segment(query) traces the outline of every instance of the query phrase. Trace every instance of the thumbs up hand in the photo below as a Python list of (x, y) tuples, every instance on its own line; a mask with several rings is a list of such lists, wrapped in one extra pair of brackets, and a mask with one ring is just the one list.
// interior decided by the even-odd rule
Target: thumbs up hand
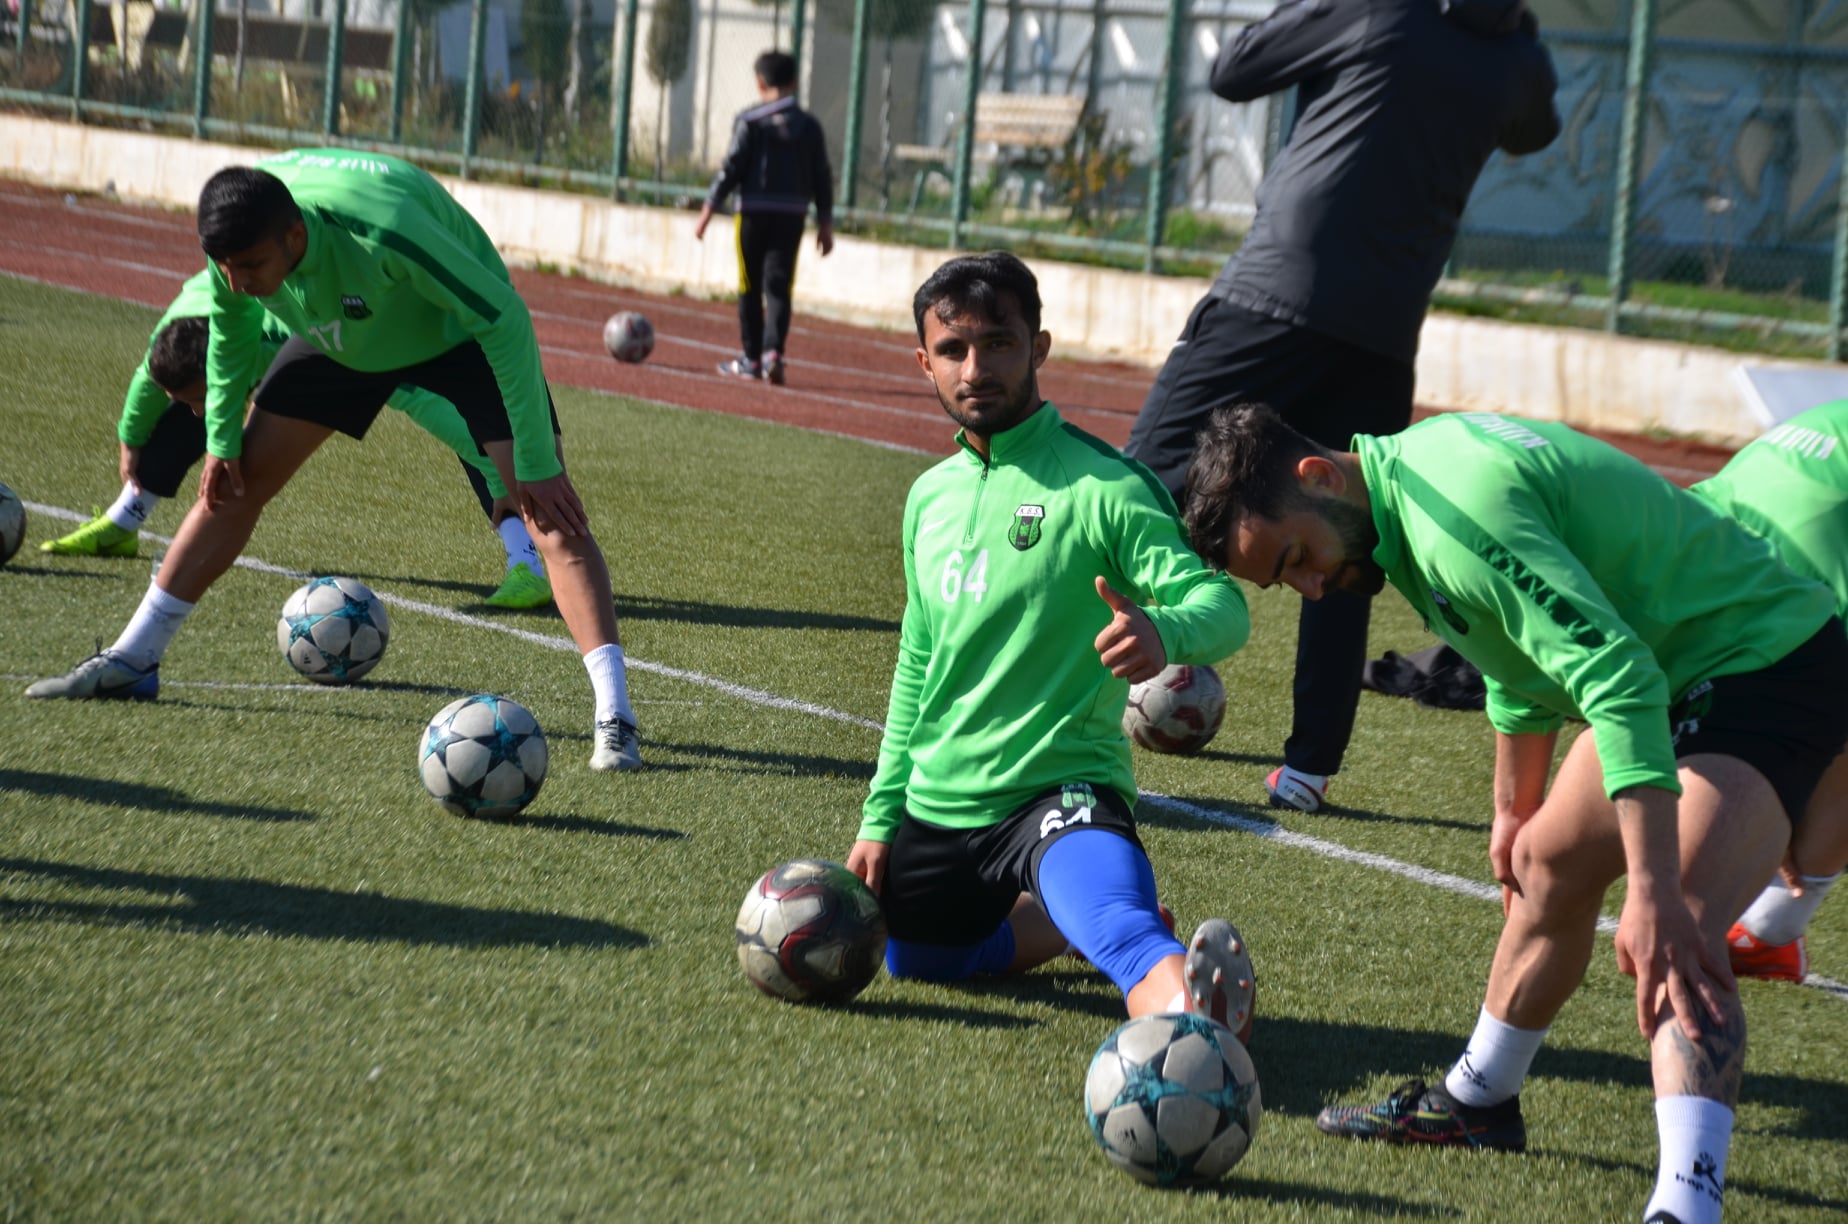
[(1142, 610), (1124, 595), (1112, 588), (1103, 575), (1094, 579), (1098, 595), (1114, 612), (1112, 620), (1097, 637), (1094, 644), (1102, 663), (1116, 676), (1137, 683), (1153, 678), (1168, 664), (1165, 648), (1156, 629)]

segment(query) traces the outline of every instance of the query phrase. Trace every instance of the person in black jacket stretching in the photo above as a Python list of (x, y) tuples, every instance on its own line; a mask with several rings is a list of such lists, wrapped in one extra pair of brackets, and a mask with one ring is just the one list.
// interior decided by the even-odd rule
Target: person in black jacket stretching
[[(1345, 451), (1354, 433), (1393, 434), (1410, 423), (1418, 334), (1475, 180), (1496, 148), (1518, 155), (1542, 150), (1558, 135), (1556, 76), (1523, 0), (1289, 0), (1224, 46), (1212, 70), (1211, 87), (1219, 97), (1239, 103), (1297, 86), (1295, 128), (1262, 182), (1251, 232), (1187, 320), (1134, 424), (1125, 453), (1150, 467), (1180, 502), (1197, 435), (1215, 408), (1246, 401), (1269, 403), (1298, 431), (1324, 446)], [(1370, 603), (1364, 594), (1336, 593), (1301, 607), (1292, 728), (1282, 766), (1266, 779), (1272, 805), (1316, 811), (1347, 747), (1359, 699)]]
[(782, 384), (797, 256), (811, 200), (818, 211), (817, 247), (824, 258), (833, 250), (831, 170), (822, 126), (795, 102), (797, 66), (790, 54), (772, 50), (757, 57), (754, 67), (761, 104), (743, 111), (736, 117), (731, 144), (702, 209), (694, 233), (701, 240), (716, 208), (735, 190), (741, 194), (735, 222), (740, 271), (739, 311), (743, 356), (719, 365), (720, 374)]

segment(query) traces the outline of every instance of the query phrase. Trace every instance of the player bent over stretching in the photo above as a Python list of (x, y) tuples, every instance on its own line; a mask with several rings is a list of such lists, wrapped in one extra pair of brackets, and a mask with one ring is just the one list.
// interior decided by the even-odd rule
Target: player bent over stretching
[[(1848, 400), (1839, 400), (1805, 411), (1744, 447), (1717, 475), (1691, 488), (1771, 544), (1783, 562), (1796, 572), (1825, 583), (1835, 595), (1837, 614), (1848, 620)], [(1842, 755), (1824, 773), (1794, 833), (1783, 868), (1728, 932), (1728, 951), (1734, 973), (1776, 980), (1803, 981), (1808, 969), (1805, 930), (1848, 861), (1848, 783), (1848, 754)]]
[[(1645, 1220), (1697, 1224), (1717, 1221), (1745, 1050), (1745, 1017), (1727, 961), (1726, 930), (1775, 871), (1822, 773), (1848, 740), (1848, 643), (1828, 589), (1783, 567), (1762, 539), (1626, 455), (1564, 426), (1470, 413), (1433, 418), (1392, 437), (1355, 436), (1352, 453), (1330, 451), (1297, 434), (1265, 406), (1218, 409), (1202, 436), (1189, 477), (1188, 524), (1196, 547), (1235, 576), (1266, 585), (1281, 581), (1312, 600), (1333, 589), (1377, 592), (1389, 580), (1439, 636), (1483, 671), (1496, 744), (1490, 865), (1504, 888), (1506, 916), (1474, 1034), (1441, 1085), (1414, 1080), (1375, 1106), (1326, 1108), (1316, 1122), (1329, 1134), (1521, 1151), (1527, 1140), (1518, 1093), (1551, 1022), (1585, 976), (1604, 892), (1621, 875), (1629, 878), (1615, 941), (1619, 969), (1636, 978), (1636, 1020), (1651, 1049), (1660, 1145), (1658, 1177)], [(1557, 730), (1566, 716), (1587, 722), (1548, 787)]]
[(1012, 254), (993, 253), (952, 260), (927, 279), (914, 298), (919, 363), (959, 431), (959, 453), (925, 473), (911, 489), (902, 521), (907, 597), (885, 735), (849, 866), (880, 895), (890, 931), (886, 963), (892, 975), (942, 981), (1026, 970), (1075, 947), (1125, 991), (1130, 1015), (1197, 1009), (1236, 1029), (1248, 1022), (1250, 967), (1236, 933), (1223, 919), (1205, 923), (1185, 950), (1158, 915), (1154, 876), (1130, 812), (1137, 793), (1121, 724), (1129, 683), (1152, 677), (1170, 661), (1214, 663), (1243, 645), (1249, 633), (1248, 609), (1238, 587), (1211, 572), (1188, 546), (1172, 500), (1147, 470), (1067, 422), (1037, 393), (1036, 372), (1050, 351), (1035, 277)]
[[(148, 352), (131, 379), (118, 425), (120, 494), (109, 509), (65, 536), (42, 543), (41, 551), (57, 555), (132, 557), (138, 552), (139, 530), (161, 500), (176, 496), (185, 475), (206, 452), (204, 412), (211, 284), (209, 270), (188, 279), (151, 334)], [(495, 607), (534, 608), (550, 602), (551, 594), (537, 550), (490, 461), (479, 450), (454, 406), (432, 394), (409, 386), (398, 390), (386, 401), (457, 453), (472, 487), (506, 551), (507, 572), (502, 584), (485, 602)], [(241, 383), (252, 389), (288, 335), (280, 323), (268, 317), (262, 343)]]
[[(300, 150), (212, 175), (201, 193), (197, 228), (213, 274), (206, 416), (208, 451), (200, 492), (139, 609), (117, 642), (64, 677), (32, 686), (29, 696), (86, 698), (130, 695), (148, 683), (180, 623), (245, 545), (266, 503), (334, 430), (362, 438), (385, 401), (401, 385), (417, 386), (452, 402), (510, 490), (546, 564), (558, 605), (588, 668), (597, 699), (592, 769), (637, 769), (641, 760), (605, 562), (565, 468), (530, 316), (486, 233), (432, 176), (397, 158), (337, 150)], [(238, 377), (261, 342), (265, 309), (292, 332), (258, 387), (247, 422)]]

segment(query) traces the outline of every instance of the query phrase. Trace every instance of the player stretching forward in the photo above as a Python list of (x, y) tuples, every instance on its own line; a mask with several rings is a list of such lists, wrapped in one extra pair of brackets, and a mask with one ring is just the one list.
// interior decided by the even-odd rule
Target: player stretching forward
[(1064, 420), (1038, 393), (1035, 374), (1049, 353), (1036, 278), (1017, 257), (998, 252), (955, 259), (939, 268), (916, 293), (917, 359), (959, 431), (959, 453), (925, 473), (910, 490), (903, 521), (907, 600), (880, 759), (848, 865), (881, 896), (890, 932), (886, 963), (893, 976), (945, 981), (1029, 969), (1075, 947), (1125, 991), (1130, 1015), (1196, 1009), (1236, 1028), (1249, 1021), (1250, 964), (1230, 923), (1212, 919), (1183, 950), (1159, 916), (1152, 870), (1130, 814), (1137, 793), (1120, 724), (1130, 682), (1154, 676), (1168, 661), (1217, 662), (1249, 637), (1248, 610), (1237, 586), (1212, 573), (1188, 547), (1172, 500), (1148, 471)]
[[(1848, 399), (1810, 409), (1749, 444), (1715, 476), (1692, 489), (1769, 542), (1788, 567), (1824, 583), (1834, 592), (1838, 615), (1848, 616)], [(1848, 862), (1848, 757), (1838, 757), (1822, 777), (1793, 836), (1785, 866), (1728, 932), (1728, 952), (1736, 974), (1801, 982), (1808, 972), (1804, 931)]]
[[(265, 505), (335, 430), (362, 438), (385, 401), (401, 384), (420, 387), (452, 402), (512, 493), (546, 563), (561, 613), (583, 655), (596, 695), (593, 770), (641, 767), (607, 568), (565, 467), (530, 316), (486, 233), (432, 176), (397, 158), (335, 150), (300, 150), (212, 175), (201, 194), (197, 227), (213, 273), (206, 423), (209, 448), (200, 491), (135, 616), (114, 644), (60, 678), (31, 686), (30, 697), (154, 696), (159, 661), (184, 618), (245, 545)], [(293, 333), (268, 368), (246, 422), (239, 376), (261, 342), (265, 308)]]
[[(118, 428), (122, 491), (109, 509), (62, 538), (41, 543), (41, 551), (59, 555), (129, 557), (137, 554), (140, 528), (161, 500), (175, 496), (186, 473), (206, 452), (204, 413), (211, 282), (209, 270), (188, 279), (151, 334), (148, 352), (130, 382)], [(501, 585), (485, 602), (492, 607), (533, 608), (550, 602), (551, 594), (537, 550), (491, 462), (482, 455), (452, 405), (431, 393), (408, 387), (399, 389), (386, 401), (456, 452), (475, 492), (506, 550), (507, 573)], [(264, 341), (242, 383), (253, 388), (288, 334), (272, 317), (265, 322)]]
[[(1606, 889), (1627, 872), (1628, 886), (1615, 940), (1619, 969), (1636, 977), (1636, 1021), (1651, 1045), (1660, 1145), (1659, 1174), (1645, 1220), (1699, 1224), (1717, 1220), (1745, 1049), (1745, 1018), (1726, 959), (1726, 929), (1774, 872), (1819, 779), (1848, 737), (1848, 643), (1828, 589), (1781, 566), (1763, 541), (1621, 452), (1564, 427), (1472, 413), (1433, 418), (1393, 437), (1355, 436), (1356, 453), (1333, 453), (1293, 432), (1269, 408), (1247, 405), (1216, 411), (1189, 474), (1188, 522), (1196, 548), (1237, 576), (1265, 585), (1281, 581), (1311, 600), (1334, 588), (1376, 593), (1389, 579), (1440, 636), (1483, 671), (1497, 742), (1490, 863), (1505, 888), (1506, 918), (1474, 1034), (1442, 1085), (1413, 1080), (1378, 1106), (1325, 1108), (1317, 1125), (1332, 1135), (1523, 1150), (1527, 1139), (1518, 1093), (1551, 1021), (1584, 978)], [(1566, 715), (1588, 722), (1547, 787), (1557, 730)]]

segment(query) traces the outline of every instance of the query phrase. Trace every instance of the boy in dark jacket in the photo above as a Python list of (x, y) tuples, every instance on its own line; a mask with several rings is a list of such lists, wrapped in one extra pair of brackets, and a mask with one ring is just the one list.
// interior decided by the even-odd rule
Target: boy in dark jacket
[(739, 311), (743, 356), (719, 365), (721, 375), (769, 381), (779, 386), (785, 382), (784, 362), (797, 255), (811, 200), (818, 215), (817, 247), (824, 258), (833, 250), (831, 169), (821, 125), (795, 103), (796, 63), (789, 54), (770, 50), (757, 58), (754, 67), (761, 104), (741, 112), (736, 119), (731, 144), (696, 223), (695, 236), (701, 240), (716, 208), (735, 190), (740, 196), (735, 223), (740, 271)]

